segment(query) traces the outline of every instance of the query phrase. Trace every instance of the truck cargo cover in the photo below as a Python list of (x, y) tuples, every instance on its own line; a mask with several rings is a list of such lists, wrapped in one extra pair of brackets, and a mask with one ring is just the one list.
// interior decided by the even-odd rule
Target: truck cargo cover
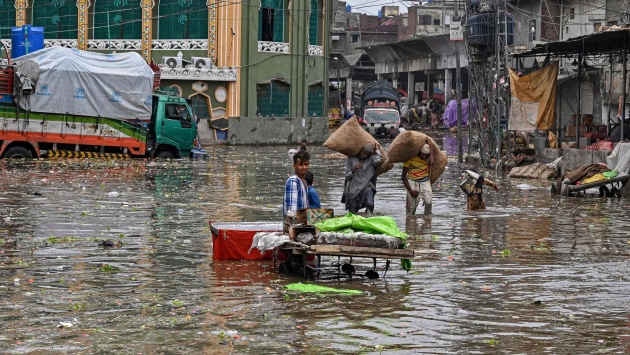
[(28, 95), (16, 91), (16, 101), (22, 109), (36, 112), (66, 114), (122, 119), (134, 119), (149, 120), (151, 115), (151, 98), (154, 72), (138, 53), (104, 54), (71, 49), (56, 46), (37, 51), (16, 59), (18, 73), (27, 77), (33, 82), (34, 92)]

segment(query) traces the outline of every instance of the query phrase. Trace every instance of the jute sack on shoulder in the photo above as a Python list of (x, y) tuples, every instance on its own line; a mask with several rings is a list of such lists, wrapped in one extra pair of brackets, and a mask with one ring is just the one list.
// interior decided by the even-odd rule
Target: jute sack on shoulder
[(388, 159), (387, 155), (383, 148), (379, 144), (379, 151), (382, 157), (383, 157), (383, 161), (381, 165), (379, 165), (376, 169), (376, 175), (378, 176), (383, 174), (389, 171), (393, 168), (393, 163), (391, 163)]
[(444, 173), (448, 160), (447, 155), (439, 149), (440, 148), (434, 140), (422, 133), (414, 131), (403, 131), (391, 143), (388, 150), (388, 163), (392, 164), (397, 163), (403, 163), (417, 155), (421, 148), (428, 140), (428, 144), (430, 145), (434, 155), (434, 163), (431, 167), (430, 178), (431, 185)]
[(331, 135), (324, 143), (323, 146), (343, 154), (349, 157), (353, 157), (358, 155), (365, 144), (370, 143), (376, 144), (378, 142), (370, 134), (361, 128), (355, 116), (347, 121), (334, 132)]
[[(350, 157), (354, 157), (358, 155), (365, 144), (370, 143), (377, 145), (378, 143), (375, 138), (363, 129), (362, 129), (357, 120), (355, 115), (340, 127), (325, 141), (323, 145), (328, 148)], [(380, 175), (392, 169), (394, 165), (387, 161), (387, 155), (381, 146), (379, 144), (379, 151), (383, 158), (383, 162), (376, 170), (377, 175)]]

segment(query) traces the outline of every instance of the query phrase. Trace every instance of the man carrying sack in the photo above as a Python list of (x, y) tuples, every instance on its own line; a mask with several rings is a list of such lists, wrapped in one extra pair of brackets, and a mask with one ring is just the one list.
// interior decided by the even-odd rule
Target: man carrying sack
[(432, 191), (430, 179), (430, 171), (431, 167), (434, 162), (434, 156), (427, 138), (427, 143), (423, 144), (417, 155), (406, 161), (403, 165), (402, 176), (402, 180), (407, 191), (406, 198), (406, 213), (413, 215), (415, 214), (421, 199), (424, 205), (424, 215), (432, 214)]

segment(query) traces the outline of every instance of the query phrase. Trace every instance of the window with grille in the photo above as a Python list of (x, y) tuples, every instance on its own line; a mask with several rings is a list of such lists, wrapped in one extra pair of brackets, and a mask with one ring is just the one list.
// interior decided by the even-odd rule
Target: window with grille
[(141, 8), (138, 1), (134, 0), (95, 0), (92, 23), (93, 27), (93, 39), (140, 39), (142, 28), (142, 15)]
[(528, 30), (529, 28), (528, 38), (529, 42), (532, 42), (537, 40), (536, 31), (536, 19), (530, 19), (528, 22)]
[(278, 42), (284, 42), (284, 24), (285, 18), (284, 0), (261, 0), (261, 7), (259, 11), (259, 24), (258, 39), (259, 41)]
[(289, 117), (290, 86), (284, 83), (273, 81), (271, 83), (263, 84), (259, 84), (257, 88), (257, 94), (258, 116), (263, 117)]
[(309, 86), (308, 91), (308, 116), (323, 117), (324, 88), (322, 84), (317, 84)]
[(197, 116), (198, 119), (206, 119), (211, 118), (209, 104), (209, 97), (202, 95), (196, 95), (191, 98), (192, 102), (193, 113)]
[(310, 10), (309, 27), (309, 44), (314, 45), (321, 45), (321, 25), (320, 21), (322, 17), (322, 8), (320, 5), (320, 0), (310, 0), (310, 4), (311, 6)]
[(158, 39), (208, 39), (208, 13), (207, 0), (160, 0), (158, 6), (158, 30), (156, 35)]
[(32, 5), (32, 18), (31, 22), (33, 26), (44, 27), (44, 38), (49, 39), (78, 39), (78, 12), (76, 0), (33, 0)]
[(16, 25), (16, 17), (15, 6), (14, 0), (0, 0), (0, 39), (11, 39), (11, 27)]

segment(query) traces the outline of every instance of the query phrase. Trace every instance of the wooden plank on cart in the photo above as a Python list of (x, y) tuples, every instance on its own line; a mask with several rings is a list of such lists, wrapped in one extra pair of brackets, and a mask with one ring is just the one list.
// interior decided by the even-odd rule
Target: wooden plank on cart
[(381, 248), (361, 247), (338, 245), (313, 245), (308, 253), (311, 254), (322, 254), (348, 256), (377, 257), (375, 258), (413, 258), (415, 254), (414, 249), (395, 249)]

